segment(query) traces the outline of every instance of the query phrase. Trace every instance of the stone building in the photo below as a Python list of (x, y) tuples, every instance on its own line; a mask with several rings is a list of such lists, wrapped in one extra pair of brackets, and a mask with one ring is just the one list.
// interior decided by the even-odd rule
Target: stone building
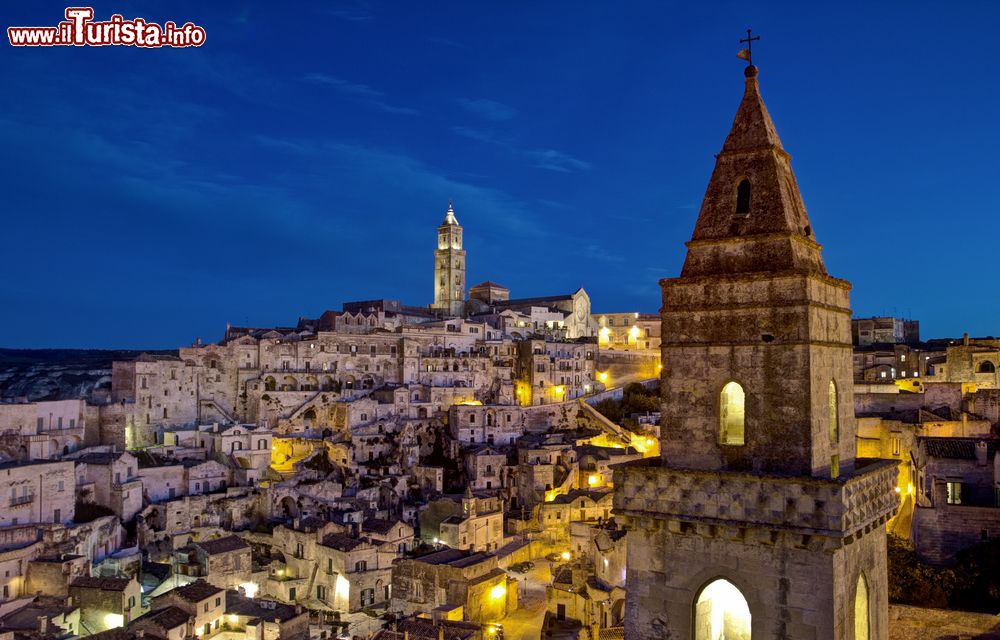
[(660, 349), (661, 339), (661, 325), (659, 316), (655, 314), (632, 312), (614, 313), (594, 314), (593, 319), (597, 328), (598, 344), (601, 349), (632, 351), (652, 351), (658, 353)]
[(252, 575), (251, 546), (235, 534), (222, 537), (194, 542), (174, 553), (178, 563), (175, 567), (176, 572), (184, 575), (204, 578), (207, 582), (219, 588), (235, 590), (250, 583)]
[(72, 461), (37, 461), (33, 462), (10, 462), (0, 463), (0, 526), (23, 525), (37, 523), (51, 523), (66, 524), (72, 522), (75, 510), (75, 483), (74, 467)]
[(130, 453), (122, 451), (88, 451), (75, 458), (77, 483), (80, 487), (87, 486), (92, 489), (95, 501), (110, 508), (124, 521), (130, 521), (142, 508), (143, 492), (143, 481), (137, 477), (138, 461)]
[[(186, 626), (188, 635), (211, 636), (217, 632), (224, 621), (226, 605), (226, 591), (200, 579), (192, 583), (173, 589), (153, 598), (151, 604), (151, 612), (137, 619), (136, 624), (148, 617), (153, 618), (156, 611), (164, 609), (175, 609), (187, 614), (182, 623)], [(183, 616), (171, 614), (170, 621), (165, 626), (161, 620), (161, 626), (179, 627), (177, 623)]]
[(69, 586), (69, 594), (73, 599), (74, 604), (81, 608), (81, 620), (83, 627), (93, 633), (127, 625), (142, 612), (140, 584), (133, 578), (80, 576), (74, 579)]
[(88, 425), (86, 401), (79, 399), (35, 402), (0, 403), (0, 451), (9, 458), (22, 460), (35, 459), (51, 459), (74, 452), (83, 446), (88, 426), (96, 430), (97, 424)]
[(596, 343), (588, 342), (571, 343), (532, 339), (518, 342), (517, 380), (517, 398), (522, 406), (557, 403), (582, 396), (594, 390), (594, 366), (597, 349)]
[(452, 549), (444, 549), (413, 558), (400, 559), (393, 567), (392, 574), (393, 587), (392, 611), (401, 611), (404, 615), (434, 611), (454, 613), (466, 620), (483, 623), (499, 620), (516, 607), (517, 596), (514, 581), (509, 581), (506, 574), (499, 566), (496, 555)]
[(913, 515), (913, 540), (917, 553), (923, 560), (935, 564), (946, 564), (953, 562), (958, 552), (982, 541), (1000, 539), (1000, 457), (996, 456), (1000, 441), (994, 438), (920, 437), (915, 465), (916, 469), (917, 499)]
[(300, 606), (294, 606), (268, 600), (248, 598), (234, 591), (228, 591), (226, 595), (226, 620), (230, 627), (245, 629), (247, 638), (259, 638), (263, 640), (308, 640), (310, 636), (309, 621), (309, 613)]
[(828, 276), (790, 164), (759, 93), (756, 67), (746, 67), (746, 89), (731, 130), (716, 161), (680, 276), (662, 280), (663, 363), (661, 456), (615, 469), (615, 513), (629, 524), (625, 634), (626, 638), (786, 638), (880, 640), (889, 638), (885, 524), (897, 506), (895, 462), (856, 460), (848, 282)]
[(427, 508), (420, 513), (420, 530), (422, 539), (426, 542), (445, 545), (458, 549), (478, 551), (495, 551), (503, 545), (504, 537), (504, 513), (501, 498), (494, 492), (486, 492), (476, 495), (472, 492), (471, 485), (460, 499), (456, 496), (447, 496), (430, 502)]
[(881, 317), (854, 318), (851, 322), (852, 343), (857, 346), (865, 346), (879, 343), (890, 344), (914, 344), (919, 342), (919, 321), (885, 316)]
[(438, 243), (435, 251), (434, 292), (433, 308), (448, 316), (462, 316), (465, 310), (466, 253), (463, 249), (462, 228), (457, 221), (452, 204), (449, 202), (448, 209), (444, 220), (438, 228)]

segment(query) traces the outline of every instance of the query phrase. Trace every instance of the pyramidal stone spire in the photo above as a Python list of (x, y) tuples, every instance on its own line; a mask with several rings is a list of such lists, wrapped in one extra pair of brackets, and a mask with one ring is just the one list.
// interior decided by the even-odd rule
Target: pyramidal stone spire
[(761, 97), (756, 67), (748, 66), (745, 72), (745, 92), (712, 174), (692, 237), (682, 274), (689, 277), (758, 272), (798, 272), (827, 273), (791, 167), (791, 158), (784, 149), (773, 122)]

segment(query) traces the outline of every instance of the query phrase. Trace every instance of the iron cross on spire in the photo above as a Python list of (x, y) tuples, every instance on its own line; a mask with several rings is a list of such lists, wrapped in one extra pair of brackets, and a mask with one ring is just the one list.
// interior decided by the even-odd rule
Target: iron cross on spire
[(752, 36), (752, 30), (748, 28), (747, 31), (747, 37), (739, 40), (741, 44), (745, 43), (748, 47), (744, 50), (741, 50), (738, 55), (747, 61), (749, 65), (752, 65), (752, 41), (760, 41), (760, 36)]

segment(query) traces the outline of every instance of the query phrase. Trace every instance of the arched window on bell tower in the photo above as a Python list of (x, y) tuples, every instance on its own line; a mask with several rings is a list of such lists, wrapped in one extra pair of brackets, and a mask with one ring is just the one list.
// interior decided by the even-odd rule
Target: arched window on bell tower
[(731, 380), (723, 388), (720, 394), (720, 444), (731, 445), (743, 445), (745, 441), (745, 393), (741, 385)]
[(858, 579), (856, 589), (854, 608), (855, 626), (854, 640), (869, 640), (870, 636), (870, 597), (867, 580), (864, 573), (860, 573)]
[(737, 186), (736, 214), (750, 214), (751, 185), (748, 179), (743, 178)]

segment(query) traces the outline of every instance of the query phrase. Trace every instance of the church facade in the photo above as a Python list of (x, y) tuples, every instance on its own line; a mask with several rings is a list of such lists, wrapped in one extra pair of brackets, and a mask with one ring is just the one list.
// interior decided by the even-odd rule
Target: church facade
[(756, 67), (748, 66), (744, 95), (711, 177), (680, 276), (662, 280), (661, 458), (617, 468), (615, 475), (615, 512), (632, 526), (628, 551), (625, 638), (720, 640), (760, 638), (869, 640), (888, 638), (886, 524), (896, 508), (894, 461), (856, 459), (849, 283), (828, 275), (789, 161), (759, 92)]

